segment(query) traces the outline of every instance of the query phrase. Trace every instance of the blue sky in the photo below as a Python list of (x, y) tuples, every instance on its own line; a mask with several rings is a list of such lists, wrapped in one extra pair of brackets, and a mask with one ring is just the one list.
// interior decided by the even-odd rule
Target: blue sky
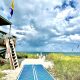
[[(58, 51), (62, 52), (61, 51), (65, 52), (76, 51), (80, 52), (80, 0), (15, 0), (15, 4), (14, 13), (11, 19), (10, 14), (10, 6), (11, 0), (0, 0), (0, 15), (1, 15), (8, 19), (13, 23), (12, 28), (12, 29), (11, 33), (16, 36), (17, 36), (17, 41), (16, 50), (19, 51), (26, 51), (30, 52), (37, 51), (43, 51), (47, 52)], [(1, 30), (8, 32), (9, 30), (9, 26), (2, 26), (4, 27), (0, 27)]]

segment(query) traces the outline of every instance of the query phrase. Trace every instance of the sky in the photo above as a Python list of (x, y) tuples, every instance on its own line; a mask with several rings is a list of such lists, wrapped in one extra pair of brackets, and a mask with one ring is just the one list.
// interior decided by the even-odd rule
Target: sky
[[(12, 22), (11, 34), (15, 35), (17, 38), (16, 45), (16, 49), (17, 51), (32, 52), (72, 52), (80, 52), (80, 0), (14, 0), (15, 3), (14, 7), (14, 13), (12, 17), (10, 15), (11, 0), (0, 0), (0, 15), (1, 15), (7, 19)], [(0, 26), (0, 30), (7, 32), (9, 32), (9, 26)]]

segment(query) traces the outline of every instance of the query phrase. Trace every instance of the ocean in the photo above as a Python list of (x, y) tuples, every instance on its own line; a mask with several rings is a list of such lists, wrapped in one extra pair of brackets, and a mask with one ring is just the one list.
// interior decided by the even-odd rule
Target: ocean
[(56, 54), (63, 54), (67, 56), (80, 56), (80, 52), (22, 52), (24, 53), (37, 54), (41, 54), (46, 55), (51, 53)]
[(43, 52), (43, 54), (48, 54), (52, 53), (57, 54), (63, 54), (67, 56), (80, 56), (80, 52)]

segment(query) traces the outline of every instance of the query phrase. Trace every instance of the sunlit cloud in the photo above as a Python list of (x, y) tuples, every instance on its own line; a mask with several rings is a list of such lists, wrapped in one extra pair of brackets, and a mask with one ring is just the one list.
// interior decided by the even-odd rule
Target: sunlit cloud
[[(33, 0), (16, 0), (15, 2), (15, 6), (14, 13), (12, 19), (10, 16), (10, 10), (9, 12), (10, 4), (10, 0), (9, 1), (1, 0), (0, 5), (0, 15), (4, 16), (6, 18), (13, 23), (11, 30), (11, 34), (15, 35), (17, 38), (17, 45), (16, 50), (19, 51), (51, 51), (71, 51), (74, 45), (80, 44), (80, 11), (80, 1), (78, 0)], [(0, 28), (0, 29), (4, 31), (9, 32), (9, 26), (5, 28), (3, 27)]]

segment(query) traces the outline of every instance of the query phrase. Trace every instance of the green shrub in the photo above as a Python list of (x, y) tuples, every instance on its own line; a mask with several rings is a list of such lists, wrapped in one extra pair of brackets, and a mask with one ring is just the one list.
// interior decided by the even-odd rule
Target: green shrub
[(27, 58), (37, 58), (37, 55), (35, 54), (29, 53), (17, 52), (17, 55), (18, 59)]
[(17, 55), (18, 59), (25, 58), (27, 58), (28, 57), (26, 53), (17, 52)]

